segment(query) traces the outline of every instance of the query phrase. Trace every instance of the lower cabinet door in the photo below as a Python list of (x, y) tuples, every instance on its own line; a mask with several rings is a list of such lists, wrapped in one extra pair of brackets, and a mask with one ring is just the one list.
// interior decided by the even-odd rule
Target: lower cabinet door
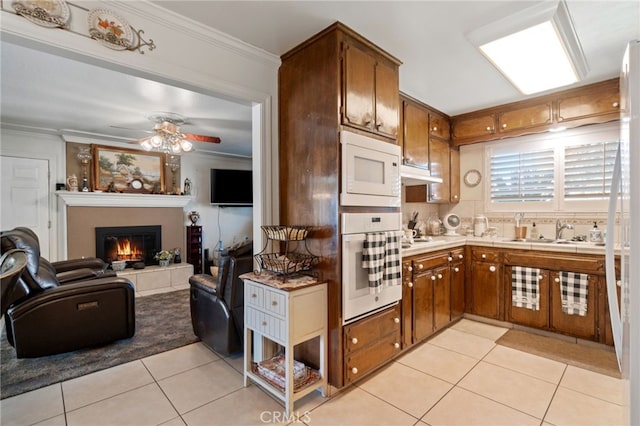
[(472, 303), (471, 312), (477, 315), (500, 320), (503, 320), (503, 313), (500, 308), (500, 303), (502, 299), (500, 292), (500, 275), (501, 263), (481, 262), (473, 261), (471, 271), (471, 287), (470, 285)]
[(506, 302), (505, 310), (508, 321), (521, 325), (532, 327), (545, 329), (549, 327), (549, 271), (544, 270), (540, 270), (540, 274), (538, 278), (538, 283), (539, 305), (537, 310), (522, 307), (514, 306), (512, 296), (513, 295), (512, 288), (512, 266), (506, 266), (504, 275)]
[(434, 333), (433, 310), (433, 293), (434, 283), (432, 279), (434, 271), (429, 271), (415, 277), (413, 289), (413, 339), (414, 343), (419, 341), (429, 336)]
[(560, 278), (560, 273), (555, 271), (550, 274), (551, 296), (551, 307), (550, 319), (552, 331), (577, 337), (591, 340), (595, 340), (597, 335), (596, 318), (596, 302), (599, 277), (595, 275), (589, 275), (588, 281), (587, 298), (587, 307), (586, 314), (582, 316), (578, 314), (569, 314), (563, 311)]

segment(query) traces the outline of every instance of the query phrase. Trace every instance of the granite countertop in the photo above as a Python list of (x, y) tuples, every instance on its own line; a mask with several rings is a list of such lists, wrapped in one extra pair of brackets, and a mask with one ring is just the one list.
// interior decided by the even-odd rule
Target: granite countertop
[(263, 269), (260, 273), (250, 272), (240, 275), (239, 278), (252, 281), (283, 290), (287, 291), (315, 285), (322, 283), (315, 277), (302, 274), (295, 274), (287, 276), (283, 276)]
[[(497, 237), (499, 238), (469, 237), (458, 235), (456, 236), (438, 236), (430, 237), (432, 241), (425, 241), (417, 240), (410, 247), (401, 249), (404, 257), (467, 245), (481, 246), (501, 248), (519, 249), (544, 251), (605, 255), (605, 246), (587, 242), (577, 242), (569, 241), (562, 243), (515, 241), (511, 238)], [(620, 253), (619, 247), (615, 249), (616, 255)]]

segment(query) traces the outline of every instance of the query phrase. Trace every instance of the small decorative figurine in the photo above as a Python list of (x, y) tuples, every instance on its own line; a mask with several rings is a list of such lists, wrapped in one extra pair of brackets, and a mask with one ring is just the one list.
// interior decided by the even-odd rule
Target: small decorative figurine
[(78, 180), (75, 174), (70, 176), (67, 179), (67, 186), (69, 191), (74, 192), (78, 192)]
[(183, 194), (186, 195), (191, 195), (191, 180), (188, 178), (186, 178), (184, 184), (184, 190)]
[(110, 193), (114, 193), (117, 192), (116, 190), (114, 181), (111, 181), (108, 185), (106, 191), (106, 192)]
[(189, 212), (188, 216), (192, 223), (192, 226), (195, 226), (200, 217), (199, 213), (196, 211), (192, 211), (190, 212)]

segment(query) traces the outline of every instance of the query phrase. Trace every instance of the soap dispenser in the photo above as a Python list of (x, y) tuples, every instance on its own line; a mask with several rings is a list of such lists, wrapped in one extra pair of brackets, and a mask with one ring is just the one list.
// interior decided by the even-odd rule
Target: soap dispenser
[(537, 240), (539, 237), (539, 232), (536, 226), (535, 222), (532, 223), (532, 228), (530, 232), (530, 239), (535, 240)]
[(597, 224), (598, 223), (594, 221), (594, 226), (591, 230), (590, 233), (590, 241), (592, 242), (599, 243), (603, 242), (603, 237), (602, 230), (598, 228)]

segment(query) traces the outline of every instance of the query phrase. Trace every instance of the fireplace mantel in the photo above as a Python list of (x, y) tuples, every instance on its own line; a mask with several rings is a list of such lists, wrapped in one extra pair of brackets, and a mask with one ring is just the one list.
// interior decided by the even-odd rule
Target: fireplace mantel
[(117, 193), (93, 192), (82, 192), (56, 191), (56, 194), (63, 203), (67, 206), (100, 207), (177, 207), (184, 208), (189, 202), (193, 200), (192, 196), (169, 195), (149, 194)]

